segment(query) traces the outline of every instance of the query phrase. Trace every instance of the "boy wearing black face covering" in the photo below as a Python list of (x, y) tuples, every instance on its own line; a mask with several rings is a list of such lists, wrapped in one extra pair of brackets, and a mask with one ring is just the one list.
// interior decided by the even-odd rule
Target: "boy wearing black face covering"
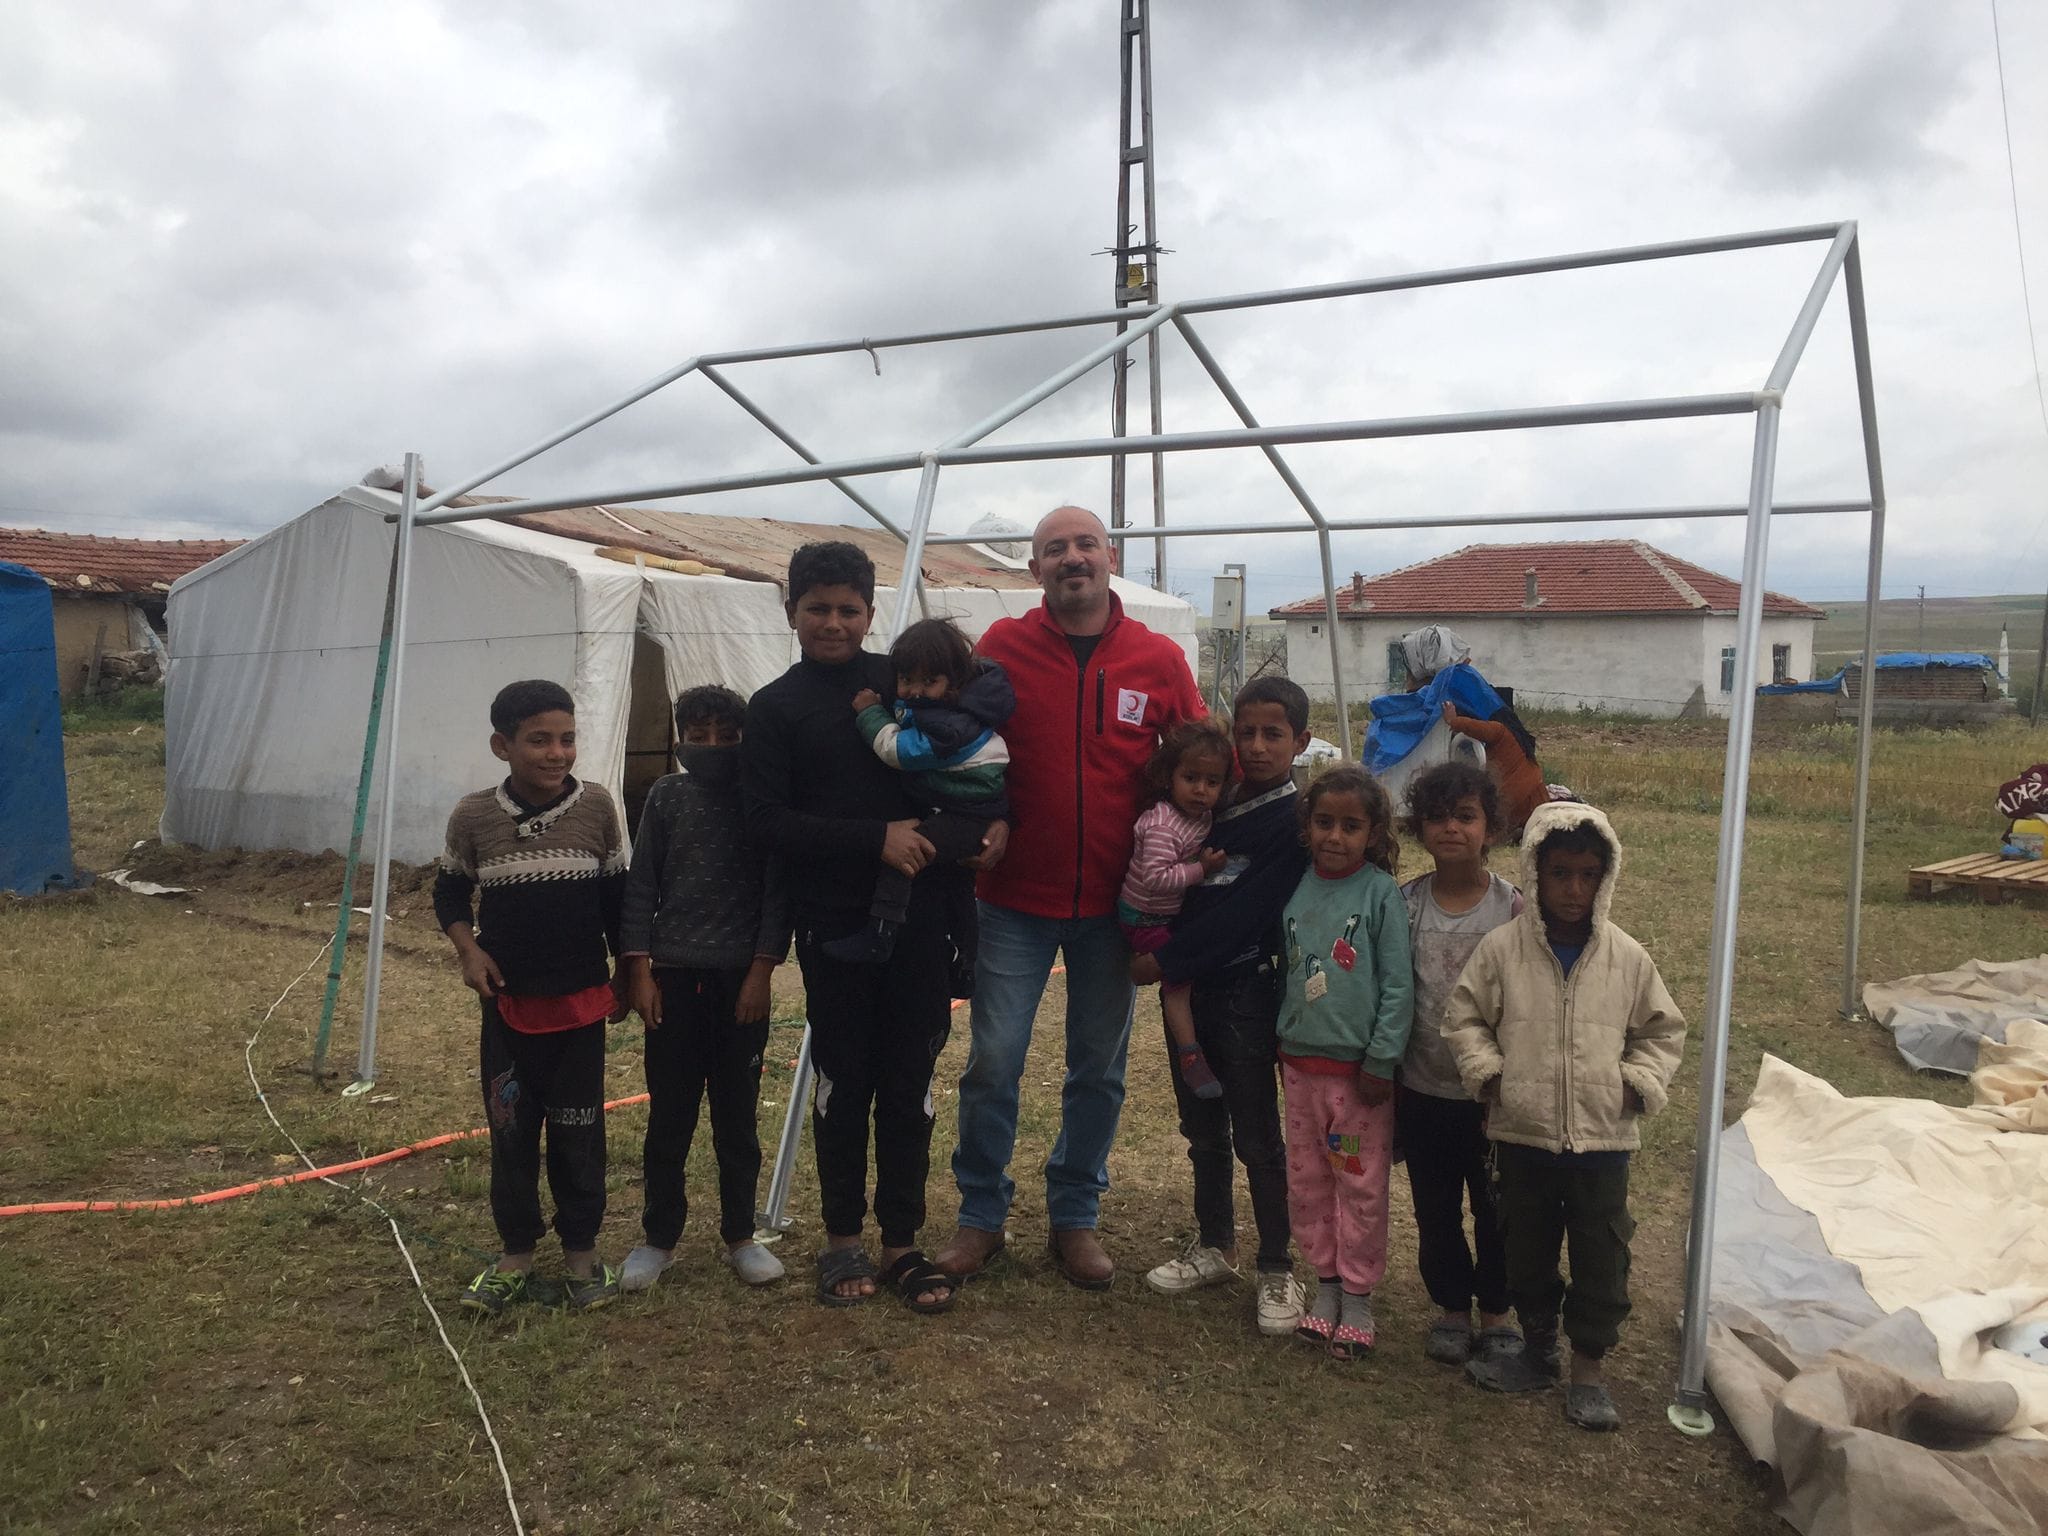
[(787, 953), (790, 934), (780, 864), (753, 843), (746, 832), (739, 785), (739, 749), (746, 704), (732, 689), (704, 685), (685, 691), (675, 703), (682, 771), (656, 781), (643, 810), (623, 899), (620, 948), (630, 1003), (645, 1021), (645, 1071), (650, 1100), (644, 1151), (644, 1243), (628, 1255), (620, 1275), (623, 1290), (647, 1290), (671, 1263), (686, 1219), (685, 1165), (703, 1099), (709, 1097), (726, 1262), (750, 1285), (781, 1279), (784, 1266), (753, 1238), (756, 1190), (762, 1160), (755, 1113), (768, 1025), (770, 975)]

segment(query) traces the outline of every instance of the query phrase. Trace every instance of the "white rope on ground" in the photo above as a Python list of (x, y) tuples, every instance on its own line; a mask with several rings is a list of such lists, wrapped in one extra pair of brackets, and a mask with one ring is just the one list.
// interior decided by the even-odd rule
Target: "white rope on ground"
[[(476, 1408), (500, 1476), (515, 1536), (526, 1536), (503, 1453), (480, 1394), (460, 1352), (449, 1337), (439, 1313), (433, 1303), (395, 1218), (375, 1200), (330, 1176), (322, 1175), (320, 1181), (356, 1198), (382, 1215), (390, 1226), (391, 1233), (445, 1349), (452, 1358)], [(256, 1095), (269, 1120), (309, 1169), (317, 1172), (319, 1166), (279, 1120), (257, 1078), (253, 1065), (253, 1049), (266, 1025), (296, 986), (320, 965), (334, 941), (330, 936), (303, 971), (296, 976), (270, 1005), (245, 1044), (245, 1068)]]
[(396, 1221), (387, 1215), (394, 1240), (406, 1262), (421, 1298), (434, 1322), (442, 1343), (455, 1363), (476, 1407), (484, 1432), (492, 1450), (501, 1479), (514, 1532), (519, 1536), (525, 1536), (525, 1529), (519, 1513), (503, 1454), (482, 1399), (461, 1355), (448, 1336), (439, 1313), (433, 1304)]

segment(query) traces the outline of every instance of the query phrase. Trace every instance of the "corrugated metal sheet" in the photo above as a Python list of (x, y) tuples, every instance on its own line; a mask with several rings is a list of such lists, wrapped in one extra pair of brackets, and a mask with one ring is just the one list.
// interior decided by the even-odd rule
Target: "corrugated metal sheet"
[[(585, 508), (517, 515), (504, 519), (514, 525), (599, 546), (614, 546), (672, 558), (700, 561), (738, 578), (780, 582), (786, 575), (790, 557), (801, 545), (821, 540), (843, 540), (862, 548), (875, 563), (879, 584), (894, 586), (901, 576), (903, 545), (896, 537), (876, 526), (814, 524), (761, 518), (680, 513), (638, 506), (594, 506)], [(971, 556), (965, 546), (950, 545), (926, 550), (921, 564), (926, 582), (933, 586), (1020, 589), (1036, 587), (1028, 572), (987, 564)], [(487, 505), (507, 498), (473, 496), (456, 498), (456, 505)]]

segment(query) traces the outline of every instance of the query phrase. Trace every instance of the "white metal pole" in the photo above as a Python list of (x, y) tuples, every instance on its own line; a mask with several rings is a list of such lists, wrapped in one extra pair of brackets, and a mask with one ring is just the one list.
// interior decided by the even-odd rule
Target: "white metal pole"
[[(815, 465), (821, 462), (804, 444), (714, 367), (702, 366), (699, 372), (807, 463)], [(879, 509), (876, 504), (843, 478), (828, 481), (890, 533), (901, 539), (907, 537), (903, 529)], [(920, 584), (918, 592), (919, 609), (922, 616), (930, 617), (926, 594)]]
[(1880, 600), (1885, 521), (1885, 499), (1858, 242), (1847, 253), (1844, 272), (1870, 501), (1869, 540), (1863, 651), (1862, 688), (1858, 706), (1857, 757), (1846, 907), (1841, 1015), (1845, 1018), (1859, 1017), (1861, 1009), (1857, 983), (1874, 718), (1876, 626)]
[[(814, 453), (754, 400), (735, 385), (719, 370), (710, 366), (701, 366), (698, 371), (773, 435), (791, 449), (807, 464), (816, 465), (821, 462)], [(833, 479), (828, 482), (858, 506), (887, 531), (900, 539), (906, 537), (904, 531), (875, 504), (844, 479)]]
[[(1152, 311), (1139, 321), (1046, 378), (992, 414), (947, 440), (938, 451), (942, 463), (954, 452), (968, 449), (1105, 361), (1125, 356), (1136, 341), (1152, 334), (1173, 317), (1173, 307), (1167, 306)], [(1121, 453), (1121, 445), (1115, 438), (1095, 441), (1100, 454)]]
[(1687, 1434), (1705, 1434), (1713, 1427), (1705, 1405), (1704, 1373), (1720, 1142), (1727, 1070), (1750, 762), (1756, 702), (1756, 662), (1760, 637), (1780, 404), (1771, 398), (1760, 407), (1756, 423), (1737, 630), (1734, 684), (1724, 778), (1709, 964), (1705, 1027), (1702, 1032), (1698, 1121), (1677, 1398), (1667, 1411), (1673, 1424)]
[(1325, 527), (1317, 530), (1323, 589), (1325, 622), (1328, 628), (1333, 697), (1337, 713), (1340, 749), (1346, 757), (1354, 757), (1351, 728), (1348, 715), (1348, 703), (1342, 680), (1343, 666), (1330, 531)]
[[(1356, 296), (1808, 242), (1837, 237), (1843, 225), (1837, 222), (1420, 272), (1288, 289), (1218, 296), (1175, 306), (1183, 313), (1205, 313)], [(997, 337), (1104, 324), (1122, 326), (1155, 312), (1155, 306), (1129, 306), (1044, 319), (704, 354), (677, 365), (606, 406), (562, 428), (532, 446), (436, 493), (424, 503), (422, 521), (440, 521), (430, 515), (459, 495), (484, 484), (680, 378), (700, 366), (776, 360)], [(573, 505), (632, 498), (597, 496)]]
[(906, 535), (902, 574), (899, 580), (887, 636), (892, 643), (908, 623), (911, 608), (922, 588), (921, 560), (932, 517), (940, 465), (936, 453), (927, 452), (923, 457), (922, 471), (912, 518)]
[[(943, 465), (985, 465), (1065, 460), (1134, 452), (1212, 450), (1402, 438), (1743, 414), (1755, 411), (1766, 395), (1754, 391), (1350, 421), (1017, 444), (988, 445), (980, 441), (1116, 351), (1114, 343), (1097, 350), (990, 417), (933, 450), (914, 450), (816, 465), (706, 477), (688, 481), (442, 509), (419, 517), (421, 525), (508, 518), (529, 513), (808, 483), (918, 468), (928, 451)], [(1154, 322), (1171, 318), (1171, 306), (1133, 325), (1120, 344), (1133, 345)]]
[(804, 1028), (771, 1177), (766, 1205), (757, 1215), (757, 1240), (773, 1241), (792, 1225), (787, 1208), (796, 1159), (801, 1140), (804, 1110), (809, 1100), (815, 1072), (811, 1049), (812, 1027), (806, 1022)]
[[(1343, 685), (1340, 634), (1334, 594), (1334, 580), (1329, 523), (1286, 459), (1270, 444), (1261, 450), (1317, 529), (1324, 582), (1325, 619), (1328, 626), (1333, 696), (1338, 718), (1340, 747), (1347, 757), (1353, 755), (1347, 701)], [(1190, 349), (1247, 429), (1260, 426), (1249, 406), (1198, 333), (1184, 316), (1176, 316), (1174, 322)]]
[(367, 944), (364, 1006), (356, 1080), (342, 1091), (355, 1096), (373, 1087), (376, 1077), (376, 1046), (393, 835), (401, 746), (401, 707), (418, 493), (419, 455), (409, 452), (405, 455), (402, 500), (396, 531), (397, 580), (390, 659), (383, 708), (386, 722), (382, 790), (379, 803), (377, 846)]
[[(1645, 522), (1747, 517), (1745, 505), (1721, 507), (1677, 507), (1584, 511), (1560, 510), (1415, 518), (1329, 519), (1324, 524), (1290, 523), (1192, 524), (1155, 529), (1107, 530), (1111, 539), (1120, 541), (1158, 537), (1212, 537), (1279, 533), (1307, 533), (1326, 525), (1332, 533), (1500, 526), (1557, 523)], [(1773, 506), (1773, 517), (1867, 512), (1872, 509), (1868, 498), (1834, 502), (1786, 503)], [(988, 543), (989, 534), (929, 535), (926, 547)]]

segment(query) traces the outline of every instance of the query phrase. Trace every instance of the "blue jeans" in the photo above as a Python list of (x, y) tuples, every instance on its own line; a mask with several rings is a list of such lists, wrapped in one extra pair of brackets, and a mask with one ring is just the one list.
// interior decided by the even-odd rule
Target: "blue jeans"
[(1108, 1187), (1107, 1163), (1125, 1097), (1125, 1071), (1134, 995), (1128, 976), (1129, 952), (1114, 914), (1076, 919), (1043, 918), (980, 902), (980, 945), (971, 1015), (971, 1046), (959, 1090), (958, 1141), (951, 1165), (961, 1194), (960, 1226), (1001, 1233), (1016, 1189), (1008, 1171), (1016, 1137), (1020, 1086), (1034, 1021), (1056, 956), (1063, 956), (1067, 969), (1066, 1063), (1060, 1131), (1045, 1168), (1048, 1221), (1054, 1231), (1096, 1227), (1101, 1196)]

